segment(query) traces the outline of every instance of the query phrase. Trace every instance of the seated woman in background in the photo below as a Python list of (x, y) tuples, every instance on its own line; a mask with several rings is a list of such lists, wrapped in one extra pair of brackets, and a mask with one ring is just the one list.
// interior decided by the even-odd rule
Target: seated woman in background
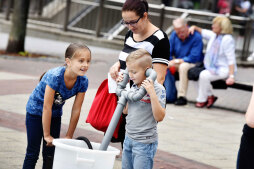
[(196, 107), (201, 108), (205, 106), (208, 108), (210, 108), (218, 98), (212, 94), (212, 89), (211, 82), (222, 79), (226, 79), (226, 84), (231, 86), (234, 82), (234, 74), (236, 70), (235, 46), (235, 42), (232, 35), (233, 31), (232, 25), (230, 20), (226, 17), (222, 16), (218, 16), (212, 20), (212, 31), (200, 28), (196, 26), (192, 26), (188, 29), (192, 35), (196, 31), (200, 32), (204, 39), (208, 40), (204, 61), (205, 69), (200, 73), (198, 83), (199, 87), (198, 92), (198, 96), (196, 100)]

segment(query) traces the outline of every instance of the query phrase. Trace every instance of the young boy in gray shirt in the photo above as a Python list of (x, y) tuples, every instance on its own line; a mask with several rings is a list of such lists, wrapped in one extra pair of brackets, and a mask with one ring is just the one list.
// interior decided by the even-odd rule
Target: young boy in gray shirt
[[(134, 82), (130, 90), (137, 91), (142, 86), (146, 89), (147, 93), (140, 101), (135, 102), (129, 101), (124, 111), (128, 114), (126, 118), (126, 134), (123, 147), (122, 162), (122, 169), (153, 169), (153, 159), (155, 155), (157, 148), (158, 144), (157, 123), (163, 120), (165, 114), (166, 96), (166, 92), (164, 87), (156, 81), (153, 84), (153, 81), (149, 79), (146, 79), (145, 73), (147, 69), (152, 67), (152, 60), (151, 56), (145, 49), (140, 49), (133, 52), (127, 57), (126, 62), (127, 67), (129, 74), (130, 79)], [(122, 81), (123, 76), (121, 74), (117, 80), (118, 81)]]

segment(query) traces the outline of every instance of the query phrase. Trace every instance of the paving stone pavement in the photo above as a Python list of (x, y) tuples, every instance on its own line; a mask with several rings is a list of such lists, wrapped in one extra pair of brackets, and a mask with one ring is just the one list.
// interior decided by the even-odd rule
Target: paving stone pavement
[[(195, 108), (193, 103), (197, 94), (196, 85), (195, 81), (189, 83), (188, 99), (191, 101), (187, 106), (179, 107), (171, 104), (167, 104), (166, 115), (165, 119), (158, 124), (159, 142), (158, 151), (156, 155), (154, 169), (211, 169), (215, 168), (230, 169), (235, 168), (238, 147), (240, 142), (241, 132), (244, 122), (244, 113), (247, 108), (251, 93), (233, 89), (221, 90), (216, 90), (215, 93), (219, 98), (214, 107), (210, 109), (199, 109)], [(39, 76), (48, 69), (63, 64), (63, 57), (55, 58), (40, 58), (36, 59), (32, 58), (21, 58), (6, 56), (0, 56), (0, 142), (0, 169), (16, 169), (21, 168), (25, 154), (26, 142), (25, 119), (25, 106), (28, 98), (38, 81)], [(90, 83), (82, 109), (82, 113), (75, 133), (75, 137), (82, 135), (87, 137), (92, 141), (100, 143), (103, 137), (103, 133), (96, 130), (85, 122), (88, 113), (99, 84), (106, 78), (109, 68), (117, 59), (118, 51), (95, 47), (91, 47), (92, 53), (92, 64), (87, 74)], [(253, 68), (239, 68), (236, 78), (242, 81), (253, 83), (254, 76), (253, 72)], [(69, 122), (71, 107), (73, 99), (69, 99), (64, 107), (64, 114), (62, 118), (63, 123), (62, 128), (61, 135), (64, 135)], [(60, 56), (67, 43), (50, 41), (47, 43), (57, 43), (61, 48), (58, 52)], [(121, 157), (117, 157), (114, 168), (115, 169), (121, 168)], [(41, 156), (36, 167), (41, 169)], [(111, 145), (121, 149), (119, 142)]]

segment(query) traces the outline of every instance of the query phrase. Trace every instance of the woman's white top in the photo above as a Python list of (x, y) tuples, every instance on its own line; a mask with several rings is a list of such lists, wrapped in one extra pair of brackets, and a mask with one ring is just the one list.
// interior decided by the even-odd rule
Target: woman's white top
[[(229, 72), (229, 65), (235, 65), (235, 70), (234, 70), (236, 73), (236, 65), (235, 46), (235, 42), (233, 36), (230, 34), (225, 34), (222, 39), (218, 57), (216, 60), (216, 65), (218, 68), (217, 73), (220, 74), (228, 74)], [(216, 38), (216, 33), (213, 32), (213, 31), (205, 29), (202, 29), (202, 30), (201, 34), (204, 39), (208, 40), (208, 42), (206, 50), (207, 51), (210, 49), (213, 42)]]

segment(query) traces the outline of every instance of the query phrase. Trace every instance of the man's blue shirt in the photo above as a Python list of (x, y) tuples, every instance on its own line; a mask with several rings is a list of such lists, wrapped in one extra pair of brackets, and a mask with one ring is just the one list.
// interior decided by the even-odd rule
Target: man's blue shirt
[(60, 117), (62, 114), (62, 108), (66, 100), (70, 98), (80, 92), (86, 92), (88, 87), (88, 80), (86, 76), (78, 76), (76, 81), (72, 89), (69, 90), (65, 85), (64, 78), (64, 74), (66, 67), (62, 66), (63, 67), (59, 67), (48, 70), (45, 74), (32, 93), (29, 98), (26, 108), (26, 110), (29, 114), (38, 115), (42, 116), (44, 100), (45, 89), (47, 85), (54, 90), (55, 90), (55, 95), (54, 102), (52, 108), (52, 117)]
[(170, 60), (172, 60), (174, 55), (175, 58), (182, 59), (186, 62), (191, 63), (202, 62), (204, 57), (203, 52), (203, 48), (202, 37), (199, 32), (195, 31), (193, 35), (190, 34), (184, 41), (181, 41), (178, 37), (175, 31), (172, 33), (169, 40), (170, 44)]

